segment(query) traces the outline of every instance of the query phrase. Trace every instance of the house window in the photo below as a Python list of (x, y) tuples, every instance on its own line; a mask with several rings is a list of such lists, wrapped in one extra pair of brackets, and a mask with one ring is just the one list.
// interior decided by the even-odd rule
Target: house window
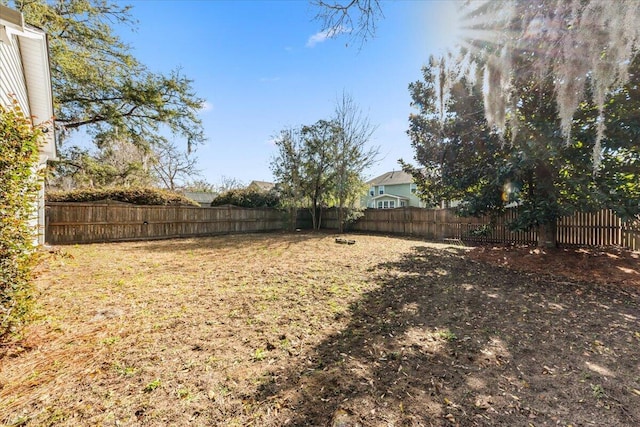
[(384, 209), (388, 209), (389, 207), (389, 201), (383, 201), (383, 207)]
[(389, 208), (393, 209), (394, 207), (395, 209), (395, 201), (390, 201), (389, 204)]
[(378, 209), (382, 209), (383, 207), (383, 203), (382, 201), (378, 201)]
[(411, 183), (413, 184), (410, 184), (410, 190), (412, 194), (415, 194), (417, 191), (417, 185), (415, 183)]
[(379, 191), (379, 195), (381, 195), (385, 194), (384, 191), (384, 186), (380, 186), (378, 187)]
[(369, 193), (371, 197), (375, 196), (375, 187), (371, 187)]
[(400, 207), (406, 207), (406, 202), (401, 200), (400, 203)]

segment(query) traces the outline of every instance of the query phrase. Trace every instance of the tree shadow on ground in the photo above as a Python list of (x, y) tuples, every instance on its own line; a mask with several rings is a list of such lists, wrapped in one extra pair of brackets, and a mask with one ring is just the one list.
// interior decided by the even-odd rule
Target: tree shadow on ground
[(398, 262), (380, 264), (372, 273), (381, 286), (351, 305), (347, 326), (324, 340), (311, 351), (293, 358), (287, 367), (273, 370), (254, 396), (246, 396), (247, 405), (262, 407), (263, 418), (258, 425), (341, 426), (559, 425), (640, 425), (640, 308), (639, 294), (634, 290), (557, 281), (551, 276), (543, 277), (494, 267), (468, 260), (462, 250), (420, 247)]

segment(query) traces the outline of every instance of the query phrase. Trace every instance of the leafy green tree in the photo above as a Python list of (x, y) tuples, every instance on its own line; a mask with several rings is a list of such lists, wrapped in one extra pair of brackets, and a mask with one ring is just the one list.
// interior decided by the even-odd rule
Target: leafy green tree
[(312, 125), (282, 130), (274, 140), (278, 151), (270, 164), (284, 204), (294, 210), (304, 206), (310, 210), (314, 229), (319, 229), (321, 224), (322, 208), (331, 207), (338, 207), (338, 220), (340, 232), (344, 231), (344, 226), (348, 219), (353, 218), (365, 190), (363, 172), (377, 161), (378, 147), (369, 148), (368, 144), (375, 129), (348, 94), (343, 94), (342, 99), (338, 101), (332, 120), (320, 120)]
[(638, 140), (640, 133), (640, 57), (636, 57), (629, 70), (629, 82), (611, 96), (608, 101), (605, 108), (605, 116), (607, 132), (602, 154), (602, 167), (597, 176), (600, 185), (609, 190), (605, 193), (608, 197), (607, 204), (623, 218), (630, 218), (638, 215), (640, 200), (640, 144)]
[[(515, 116), (506, 130), (506, 140), (490, 126), (483, 107), (484, 98), (480, 81), (472, 84), (464, 78), (457, 81), (442, 82), (448, 77), (438, 62), (433, 61), (423, 71), (423, 80), (410, 85), (413, 104), (420, 112), (410, 117), (410, 135), (416, 154), (416, 160), (425, 168), (421, 170), (404, 166), (417, 178), (422, 193), (433, 201), (443, 198), (461, 199), (461, 214), (479, 216), (503, 211), (508, 204), (514, 205), (519, 214), (512, 227), (516, 229), (538, 229), (539, 244), (556, 245), (556, 219), (579, 210), (586, 211), (608, 207), (631, 214), (638, 212), (640, 199), (637, 192), (638, 172), (638, 157), (630, 154), (636, 150), (637, 143), (629, 126), (621, 128), (628, 133), (617, 138), (608, 137), (603, 140), (604, 156), (603, 168), (600, 174), (594, 174), (591, 154), (597, 139), (599, 111), (595, 103), (583, 103), (574, 120), (571, 140), (567, 144), (553, 99), (554, 87), (551, 79), (541, 81), (532, 73), (521, 72), (514, 82), (518, 87)], [(627, 98), (631, 88), (628, 84), (624, 93), (614, 96), (607, 116), (610, 121), (633, 117), (635, 104), (622, 102), (621, 97)], [(442, 88), (449, 87), (447, 99)], [(632, 199), (619, 198), (620, 192)], [(432, 171), (427, 176), (422, 170)], [(527, 69), (523, 62), (521, 70)]]
[[(283, 130), (276, 142), (278, 153), (271, 163), (271, 168), (278, 184), (279, 190), (290, 207), (296, 208), (306, 205), (311, 214), (313, 229), (319, 229), (321, 224), (322, 208), (330, 206), (335, 199), (335, 194), (337, 171), (337, 160), (341, 129), (335, 121), (318, 120), (315, 124), (308, 126), (303, 126), (299, 129), (291, 129)], [(345, 188), (344, 194), (350, 191)], [(347, 185), (346, 179), (342, 184)]]
[(273, 138), (277, 151), (270, 163), (270, 167), (277, 183), (281, 205), (289, 211), (289, 215), (290, 229), (293, 230), (296, 225), (297, 210), (306, 206), (302, 187), (303, 177), (302, 162), (303, 148), (304, 142), (301, 137), (300, 130), (295, 128), (287, 128), (280, 131), (278, 135)]
[(138, 146), (129, 142), (117, 139), (101, 139), (96, 140), (97, 146), (92, 151), (74, 146), (60, 151), (60, 160), (52, 162), (52, 172), (48, 179), (49, 187), (67, 190), (78, 188), (131, 187), (142, 187), (157, 186), (174, 191), (183, 184), (198, 176), (200, 172), (197, 168), (197, 159), (195, 155), (181, 150), (173, 143), (161, 137), (151, 148)]
[(149, 146), (155, 142), (164, 127), (186, 139), (189, 149), (205, 139), (201, 122), (198, 116), (203, 100), (197, 97), (188, 79), (177, 69), (166, 75), (151, 72), (131, 54), (131, 49), (114, 32), (113, 25), (133, 25), (135, 22), (131, 14), (131, 7), (112, 0), (13, 0), (13, 5), (24, 14), (26, 22), (45, 30), (48, 34), (51, 60), (51, 70), (57, 130), (61, 136), (81, 127), (97, 137), (114, 136), (121, 140), (127, 140), (139, 146)]
[(113, 186), (152, 186), (156, 181), (150, 170), (150, 166), (154, 161), (154, 155), (152, 151), (122, 140), (116, 140), (106, 144), (102, 143), (94, 150), (85, 149), (75, 146), (61, 149), (58, 154), (59, 160), (50, 162), (50, 173), (47, 179), (47, 183), (50, 188), (69, 190), (77, 188), (99, 188)]
[(308, 208), (311, 214), (314, 229), (319, 229), (321, 222), (321, 208), (328, 205), (335, 182), (335, 172), (334, 163), (339, 130), (335, 122), (320, 120), (314, 124), (296, 129), (285, 129), (274, 139), (278, 152), (271, 162), (271, 168), (284, 203), (291, 209), (292, 219), (294, 211), (303, 206)]
[(320, 120), (311, 126), (302, 126), (301, 135), (304, 144), (302, 148), (301, 163), (302, 174), (301, 187), (302, 193), (308, 200), (314, 229), (320, 229), (322, 212), (322, 208), (328, 206), (332, 191), (335, 187), (336, 172), (335, 168), (336, 160), (335, 155), (337, 151), (334, 147), (338, 144), (340, 133), (340, 129), (335, 122)]

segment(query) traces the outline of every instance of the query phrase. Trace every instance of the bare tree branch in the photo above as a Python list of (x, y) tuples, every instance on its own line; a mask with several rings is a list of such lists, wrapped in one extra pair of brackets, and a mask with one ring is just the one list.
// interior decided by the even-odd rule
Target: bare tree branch
[(335, 37), (342, 33), (346, 33), (350, 34), (353, 40), (359, 40), (362, 44), (375, 36), (378, 20), (384, 17), (382, 9), (380, 4), (380, 0), (350, 0), (346, 1), (336, 0), (332, 1), (318, 0), (312, 0), (312, 4), (319, 9), (314, 18), (322, 23), (322, 30), (326, 32), (329, 37)]

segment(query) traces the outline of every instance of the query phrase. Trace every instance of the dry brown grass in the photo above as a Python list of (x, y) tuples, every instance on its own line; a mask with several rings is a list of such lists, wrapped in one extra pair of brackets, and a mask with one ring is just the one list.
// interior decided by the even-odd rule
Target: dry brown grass
[(26, 331), (20, 346), (6, 353), (0, 377), (0, 421), (33, 425), (164, 424), (185, 424), (192, 422), (207, 424), (245, 425), (265, 414), (263, 409), (249, 407), (246, 400), (268, 376), (275, 366), (303, 356), (328, 335), (340, 330), (348, 320), (348, 306), (354, 299), (378, 286), (370, 270), (382, 261), (396, 260), (416, 243), (406, 240), (358, 236), (356, 245), (337, 245), (331, 235), (302, 234), (285, 235), (238, 235), (197, 239), (62, 247), (52, 256), (37, 283), (39, 307), (36, 320)]
[(466, 249), (407, 239), (350, 234), (356, 245), (338, 245), (330, 234), (300, 233), (226, 236), (195, 239), (58, 247), (43, 266), (39, 275), (36, 318), (20, 338), (0, 351), (0, 425), (207, 426), (345, 426), (604, 425), (640, 425), (640, 297), (636, 288), (603, 285), (509, 269), (513, 262), (499, 266), (470, 259)]

